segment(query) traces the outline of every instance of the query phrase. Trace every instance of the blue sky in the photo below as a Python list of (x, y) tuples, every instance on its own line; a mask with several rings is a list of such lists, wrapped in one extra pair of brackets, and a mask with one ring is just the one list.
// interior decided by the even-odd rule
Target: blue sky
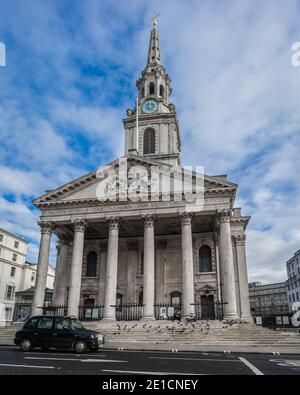
[[(250, 280), (280, 281), (285, 279), (285, 262), (300, 246), (300, 190), (299, 185), (300, 163), (299, 157), (300, 137), (300, 69), (291, 65), (291, 45), (300, 39), (300, 1), (234, 0), (227, 1), (169, 0), (148, 2), (140, 0), (87, 0), (83, 1), (51, 0), (0, 0), (0, 39), (7, 47), (7, 67), (0, 67), (0, 226), (30, 240), (29, 259), (36, 262), (39, 241), (38, 212), (31, 204), (31, 200), (44, 192), (98, 167), (122, 154), (124, 137), (122, 122), (126, 109), (134, 106), (135, 82), (145, 64), (153, 11), (160, 11), (159, 26), (163, 62), (173, 80), (173, 100), (177, 107), (181, 130), (183, 164), (188, 165), (204, 165), (207, 175), (227, 173), (231, 181), (240, 183), (236, 206), (242, 206), (244, 214), (252, 216), (247, 238), (247, 249)], [(53, 243), (51, 259), (55, 260)]]

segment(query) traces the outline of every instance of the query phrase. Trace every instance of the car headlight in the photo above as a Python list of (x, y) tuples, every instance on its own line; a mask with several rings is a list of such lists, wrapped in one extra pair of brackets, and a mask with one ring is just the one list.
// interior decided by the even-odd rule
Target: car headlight
[(103, 335), (101, 334), (97, 334), (97, 338), (99, 342), (103, 342)]

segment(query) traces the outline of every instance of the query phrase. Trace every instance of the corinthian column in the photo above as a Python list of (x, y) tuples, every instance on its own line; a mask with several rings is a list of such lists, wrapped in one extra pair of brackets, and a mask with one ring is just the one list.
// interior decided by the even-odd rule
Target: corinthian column
[(182, 235), (182, 283), (183, 299), (182, 303), (183, 309), (183, 317), (188, 317), (194, 314), (194, 284), (193, 261), (192, 231), (192, 215), (189, 213), (184, 213), (181, 215)]
[(109, 230), (108, 245), (107, 256), (106, 279), (105, 296), (103, 316), (103, 320), (112, 321), (116, 320), (115, 311), (116, 300), (117, 280), (118, 256), (118, 249), (119, 227), (119, 218), (111, 218), (109, 221)]
[(225, 302), (224, 309), (224, 319), (238, 319), (237, 306), (236, 295), (234, 266), (232, 246), (231, 233), (230, 221), (231, 215), (231, 210), (224, 210), (218, 213), (220, 230), (220, 250), (220, 259), (223, 282), (223, 302)]
[(55, 279), (53, 295), (53, 305), (64, 305), (65, 303), (66, 280), (67, 270), (68, 257), (69, 243), (65, 238), (61, 237), (57, 245), (57, 261), (55, 273)]
[(49, 259), (51, 238), (53, 226), (50, 222), (38, 222), (41, 229), (41, 236), (39, 252), (38, 260), (37, 273), (35, 285), (35, 290), (33, 299), (31, 315), (42, 314), (42, 308), (44, 304), (45, 294), (47, 279)]
[(144, 306), (143, 313), (143, 320), (154, 320), (154, 309), (155, 279), (155, 263), (154, 252), (155, 248), (154, 233), (154, 217), (149, 215), (145, 217), (144, 222), (144, 273), (143, 296), (143, 302)]
[(240, 298), (241, 312), (241, 320), (245, 322), (253, 322), (251, 315), (250, 309), (249, 292), (248, 280), (246, 260), (245, 243), (246, 236), (244, 235), (239, 235), (235, 236), (235, 240), (237, 257), (237, 261), (238, 269)]
[(74, 237), (73, 244), (72, 259), (70, 277), (69, 291), (68, 306), (68, 315), (70, 315), (78, 317), (78, 309), (80, 302), (81, 279), (82, 275), (82, 263), (83, 259), (84, 239), (86, 224), (85, 220), (78, 219), (74, 221)]

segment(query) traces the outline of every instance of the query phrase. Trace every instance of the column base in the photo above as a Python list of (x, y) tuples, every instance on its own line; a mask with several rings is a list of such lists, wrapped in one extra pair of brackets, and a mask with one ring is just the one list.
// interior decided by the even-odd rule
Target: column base
[(241, 321), (240, 317), (238, 315), (234, 314), (226, 314), (223, 319), (228, 321), (232, 321), (238, 323)]
[(240, 320), (241, 323), (252, 324), (254, 324), (254, 321), (252, 317), (251, 316), (247, 316), (245, 317), (241, 317)]
[(153, 316), (145, 316), (143, 317), (142, 317), (140, 321), (149, 321), (147, 322), (151, 321), (155, 321), (157, 319)]
[(101, 321), (102, 322), (116, 322), (117, 321), (115, 317), (103, 317)]

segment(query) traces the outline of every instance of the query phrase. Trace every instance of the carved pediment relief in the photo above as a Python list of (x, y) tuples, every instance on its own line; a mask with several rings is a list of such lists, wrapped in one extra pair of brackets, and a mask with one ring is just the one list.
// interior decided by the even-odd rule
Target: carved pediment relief
[[(96, 171), (87, 174), (69, 183), (50, 191), (48, 191), (42, 196), (32, 201), (38, 207), (46, 205), (97, 201), (104, 204), (108, 201), (117, 201), (119, 202), (126, 201), (126, 196), (137, 188), (140, 194), (139, 202), (143, 201), (142, 195), (145, 196), (145, 201), (151, 200), (146, 197), (152, 195), (153, 191), (160, 196), (166, 191), (159, 191), (162, 184), (162, 180), (169, 180), (170, 190), (176, 192), (178, 186), (182, 185), (183, 174), (187, 177), (191, 190), (197, 181), (199, 186), (202, 178), (202, 193), (218, 194), (226, 192), (234, 194), (236, 189), (237, 185), (229, 182), (223, 176), (219, 177), (214, 177), (204, 176), (199, 173), (191, 172), (188, 173), (182, 168), (173, 167), (167, 164), (137, 156), (132, 154), (129, 154), (106, 165)], [(99, 201), (99, 195), (105, 199)], [(123, 201), (122, 199), (122, 192), (125, 197)], [(109, 196), (109, 200), (104, 198)]]

